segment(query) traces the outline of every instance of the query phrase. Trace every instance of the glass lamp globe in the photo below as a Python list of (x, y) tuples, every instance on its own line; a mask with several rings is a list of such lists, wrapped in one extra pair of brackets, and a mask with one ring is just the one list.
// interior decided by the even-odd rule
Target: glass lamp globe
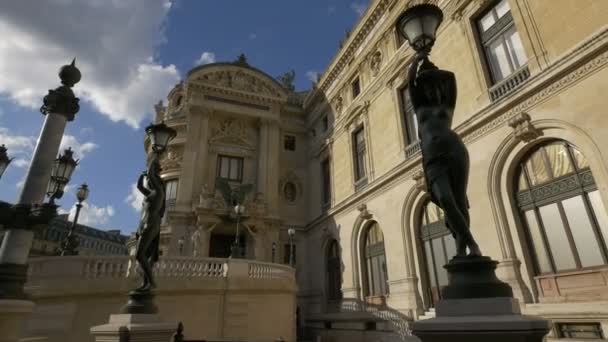
[(244, 213), (245, 209), (245, 207), (243, 205), (239, 204), (237, 204), (234, 208), (235, 213), (238, 215), (242, 215)]
[(288, 231), (288, 235), (292, 237), (295, 235), (295, 229), (293, 228), (289, 228)]
[(176, 131), (168, 126), (162, 122), (156, 125), (152, 124), (146, 127), (145, 132), (149, 136), (153, 151), (157, 153), (162, 153), (166, 148), (170, 140), (172, 140), (176, 135)]
[(81, 202), (85, 201), (88, 197), (89, 193), (89, 189), (87, 184), (85, 183), (83, 183), (78, 189), (76, 193), (76, 196), (79, 202)]
[(397, 22), (397, 30), (403, 37), (407, 39), (411, 47), (418, 52), (429, 52), (435, 41), (437, 30), (443, 19), (443, 14), (440, 8), (431, 4), (420, 4), (412, 7), (405, 11), (399, 18)]

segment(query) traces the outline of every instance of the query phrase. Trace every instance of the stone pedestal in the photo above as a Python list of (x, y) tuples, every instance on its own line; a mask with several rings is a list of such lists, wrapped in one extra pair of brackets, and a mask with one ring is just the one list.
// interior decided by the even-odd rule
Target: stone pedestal
[(94, 337), (96, 342), (122, 342), (126, 341), (149, 342), (170, 342), (172, 336), (176, 331), (178, 324), (174, 323), (163, 322), (157, 314), (115, 314), (110, 316), (108, 324), (92, 327), (90, 331)]
[(25, 300), (0, 300), (0, 342), (16, 342), (20, 340), (23, 322), (33, 310), (35, 306), (33, 302)]
[(456, 341), (479, 342), (541, 342), (550, 329), (550, 325), (548, 321), (539, 317), (522, 315), (518, 301), (513, 298), (512, 291), (509, 285), (497, 279), (495, 273), (497, 262), (485, 257), (453, 258), (446, 267), (449, 275), (449, 285), (442, 289), (442, 299), (436, 304), (436, 318), (414, 322), (412, 326), (412, 333), (425, 342), (439, 342)]

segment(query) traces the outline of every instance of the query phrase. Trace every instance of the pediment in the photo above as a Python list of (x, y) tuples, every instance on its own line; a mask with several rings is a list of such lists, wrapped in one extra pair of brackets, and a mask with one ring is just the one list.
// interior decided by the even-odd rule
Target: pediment
[(288, 95), (286, 91), (276, 80), (264, 73), (256, 69), (249, 67), (245, 67), (232, 64), (217, 63), (203, 66), (193, 69), (188, 76), (188, 81), (203, 84), (209, 87), (247, 93), (265, 97), (278, 98), (286, 101)]

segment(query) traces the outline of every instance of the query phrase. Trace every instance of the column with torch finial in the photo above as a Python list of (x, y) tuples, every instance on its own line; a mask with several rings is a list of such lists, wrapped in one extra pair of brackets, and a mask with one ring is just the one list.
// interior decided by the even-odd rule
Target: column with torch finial
[(27, 218), (31, 213), (33, 205), (39, 205), (44, 201), (47, 187), (67, 122), (72, 121), (79, 110), (79, 100), (71, 89), (82, 78), (74, 59), (71, 64), (61, 67), (59, 74), (62, 85), (48, 93), (45, 97), (41, 109), (42, 114), (46, 116), (20, 196), (14, 208), (16, 218), (6, 226), (7, 230), (0, 249), (0, 298), (13, 299), (24, 298), (23, 287), (26, 280), (27, 259), (32, 243), (34, 233), (31, 228), (32, 226)]

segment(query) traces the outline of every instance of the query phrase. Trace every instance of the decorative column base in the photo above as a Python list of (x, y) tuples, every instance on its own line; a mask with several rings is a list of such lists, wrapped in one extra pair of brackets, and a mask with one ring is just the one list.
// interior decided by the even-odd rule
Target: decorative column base
[(412, 324), (412, 333), (424, 342), (441, 342), (456, 341), (479, 342), (541, 342), (550, 329), (550, 322), (539, 317), (521, 315), (518, 299), (513, 299), (513, 292), (509, 284), (499, 281), (495, 274), (497, 262), (487, 257), (455, 257), (445, 266), (449, 275), (449, 285), (442, 289), (442, 299), (436, 305), (436, 317), (432, 319), (417, 321)]
[(129, 299), (127, 304), (121, 308), (121, 314), (156, 314), (158, 311), (158, 309), (154, 303), (154, 294), (150, 291), (133, 290), (129, 292)]
[(127, 341), (150, 342), (166, 342), (171, 341), (172, 335), (176, 332), (178, 324), (165, 322), (161, 321), (160, 316), (153, 314), (114, 314), (110, 316), (108, 324), (92, 327), (90, 331), (94, 337), (96, 342), (122, 342)]
[(35, 305), (33, 302), (25, 300), (0, 300), (0, 342), (16, 342), (20, 340), (22, 330), (23, 322), (33, 310)]

